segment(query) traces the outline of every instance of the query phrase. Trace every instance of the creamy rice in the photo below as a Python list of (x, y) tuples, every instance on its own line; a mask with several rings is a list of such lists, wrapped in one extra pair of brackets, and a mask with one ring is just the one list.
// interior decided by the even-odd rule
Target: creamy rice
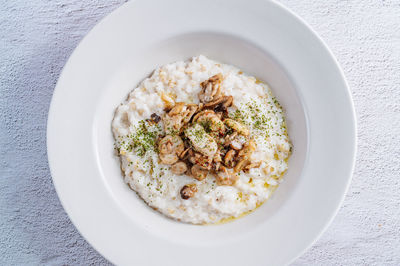
[[(117, 148), (121, 161), (121, 165), (125, 181), (149, 205), (163, 214), (180, 221), (196, 224), (214, 223), (237, 217), (254, 210), (268, 199), (282, 180), (282, 176), (288, 168), (288, 159), (290, 155), (291, 147), (287, 133), (284, 116), (281, 106), (273, 96), (269, 87), (255, 78), (245, 74), (235, 67), (217, 62), (200, 55), (189, 60), (168, 64), (158, 68), (135, 89), (129, 95), (128, 99), (117, 108), (112, 126)], [(256, 150), (252, 155), (252, 160), (261, 161), (261, 166), (257, 168), (252, 168), (248, 173), (240, 172), (238, 181), (232, 186), (223, 186), (217, 184), (214, 176), (210, 174), (204, 180), (199, 181), (188, 175), (177, 175), (172, 173), (169, 165), (162, 164), (155, 148), (158, 136), (165, 133), (161, 123), (144, 129), (144, 121), (154, 113), (162, 116), (168, 100), (189, 103), (199, 103), (198, 94), (201, 90), (200, 83), (219, 73), (223, 74), (223, 80), (221, 86), (226, 95), (232, 95), (234, 99), (233, 104), (228, 110), (230, 117), (240, 120), (250, 129), (250, 135), (257, 144)], [(182, 187), (190, 183), (195, 183), (198, 189), (197, 193), (188, 200), (182, 199), (179, 193)], [(142, 130), (146, 130), (147, 134), (142, 134)]]

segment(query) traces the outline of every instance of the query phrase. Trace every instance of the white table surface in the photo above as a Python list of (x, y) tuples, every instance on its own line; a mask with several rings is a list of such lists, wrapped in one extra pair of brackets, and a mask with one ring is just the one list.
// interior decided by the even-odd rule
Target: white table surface
[[(46, 146), (46, 120), (52, 93), (61, 70), (67, 59), (79, 41), (100, 19), (122, 4), (124, 0), (79, 1), (75, 0), (37, 1), (7, 0), (0, 4), (0, 265), (28, 264), (67, 265), (108, 264), (106, 260), (94, 250), (79, 234), (70, 221), (59, 202), (52, 183), (47, 161)], [(400, 265), (400, 0), (282, 0), (281, 2), (302, 17), (318, 32), (335, 54), (343, 68), (351, 88), (358, 118), (358, 154), (353, 180), (343, 205), (333, 223), (315, 245), (297, 260), (293, 265)]]

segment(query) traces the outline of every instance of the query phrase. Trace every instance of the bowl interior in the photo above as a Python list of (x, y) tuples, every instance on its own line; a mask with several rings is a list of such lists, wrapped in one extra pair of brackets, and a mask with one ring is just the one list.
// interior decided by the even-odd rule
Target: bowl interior
[[(273, 217), (279, 212), (287, 199), (291, 197), (299, 181), (302, 177), (302, 171), (307, 155), (308, 145), (307, 120), (300, 93), (296, 89), (288, 73), (276, 58), (250, 41), (236, 36), (214, 32), (198, 32), (175, 36), (156, 43), (138, 52), (131, 50), (118, 60), (118, 67), (114, 69), (101, 91), (95, 114), (93, 129), (93, 148), (104, 184), (113, 200), (129, 219), (138, 226), (151, 233), (169, 240), (194, 245), (216, 245), (231, 238), (236, 238), (269, 223)], [(233, 65), (269, 84), (274, 94), (285, 110), (289, 136), (293, 145), (293, 153), (289, 162), (289, 169), (285, 176), (284, 181), (269, 200), (254, 212), (244, 217), (222, 225), (202, 226), (196, 226), (178, 222), (165, 217), (147, 206), (123, 181), (119, 160), (114, 152), (114, 141), (111, 129), (111, 123), (115, 109), (119, 104), (126, 99), (128, 93), (133, 89), (158, 66), (168, 63), (187, 59), (200, 54), (224, 63)]]

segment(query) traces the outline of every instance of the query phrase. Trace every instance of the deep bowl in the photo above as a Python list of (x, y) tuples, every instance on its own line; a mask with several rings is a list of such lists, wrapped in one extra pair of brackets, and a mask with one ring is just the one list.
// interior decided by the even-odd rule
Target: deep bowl
[[(297, 17), (278, 4), (268, 1), (229, 1), (140, 0), (127, 3), (103, 20), (84, 38), (67, 63), (57, 85), (50, 109), (48, 125), (48, 154), (55, 187), (63, 205), (75, 225), (86, 239), (105, 257), (115, 264), (170, 265), (189, 260), (191, 265), (218, 264), (276, 265), (289, 263), (315, 241), (332, 219), (340, 205), (349, 184), (354, 163), (356, 132), (353, 106), (348, 88), (340, 67), (328, 49), (312, 30)], [(126, 98), (127, 94), (158, 66), (175, 61), (184, 60), (200, 54), (221, 62), (233, 65), (269, 84), (278, 100), (285, 109), (289, 135), (294, 147), (285, 179), (271, 199), (251, 214), (226, 224), (209, 226), (197, 226), (174, 221), (150, 209), (123, 181), (118, 159), (114, 153), (111, 123), (116, 106)]]

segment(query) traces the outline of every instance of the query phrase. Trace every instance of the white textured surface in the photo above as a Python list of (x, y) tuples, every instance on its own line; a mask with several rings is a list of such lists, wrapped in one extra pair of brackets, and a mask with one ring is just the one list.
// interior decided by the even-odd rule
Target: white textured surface
[[(48, 108), (54, 87), (60, 72), (68, 57), (80, 40), (99, 20), (125, 1), (118, 0), (79, 1), (75, 0), (33, 1), (13, 0), (0, 4), (0, 255), (0, 265), (31, 264), (63, 265), (68, 264), (108, 264), (80, 235), (67, 217), (60, 204), (52, 184), (47, 162), (45, 133)], [(320, 35), (331, 48), (344, 70), (351, 88), (357, 113), (359, 137), (357, 162), (352, 184), (343, 205), (333, 223), (313, 247), (297, 260), (293, 265), (400, 265), (400, 57), (400, 2), (379, 0), (327, 1), (311, 0), (282, 0), (282, 2), (307, 21)]]

